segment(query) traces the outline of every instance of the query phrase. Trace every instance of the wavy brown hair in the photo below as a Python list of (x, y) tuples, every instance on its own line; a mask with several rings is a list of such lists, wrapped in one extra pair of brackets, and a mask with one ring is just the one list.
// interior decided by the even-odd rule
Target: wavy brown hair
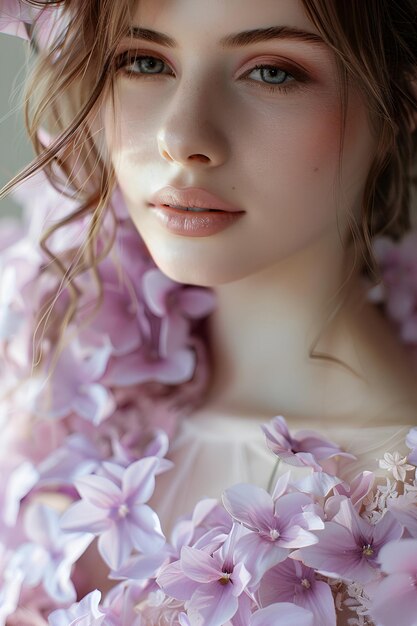
[[(40, 244), (52, 262), (49, 267), (63, 278), (71, 296), (68, 312), (56, 336), (60, 335), (76, 313), (79, 295), (73, 281), (79, 274), (88, 270), (97, 273), (97, 265), (109, 246), (98, 255), (96, 241), (105, 213), (112, 210), (111, 197), (117, 181), (111, 163), (99, 152), (92, 130), (101, 105), (108, 96), (114, 97), (113, 85), (117, 69), (116, 50), (122, 38), (127, 35), (140, 0), (43, 0), (24, 0), (27, 4), (61, 6), (69, 24), (51, 43), (47, 51), (37, 48), (36, 23), (31, 33), (34, 64), (27, 81), (24, 95), (26, 128), (38, 156), (0, 191), (0, 198), (38, 170), (43, 169), (53, 186), (65, 194), (77, 198), (79, 209), (44, 234)], [(372, 238), (383, 233), (397, 239), (410, 228), (410, 196), (417, 151), (417, 132), (410, 125), (413, 116), (417, 116), (417, 89), (413, 80), (417, 75), (417, 3), (412, 0), (301, 0), (305, 12), (335, 55), (340, 82), (340, 104), (344, 121), (346, 117), (349, 84), (352, 80), (363, 94), (378, 144), (366, 181), (359, 221), (351, 216), (349, 234), (357, 252), (354, 262), (376, 282), (380, 279), (372, 249)], [(91, 216), (86, 246), (65, 258), (57, 257), (48, 246), (48, 240), (53, 233), (67, 223), (86, 215)], [(50, 145), (42, 144), (40, 128), (46, 128), (54, 138)], [(46, 320), (51, 314), (49, 302), (39, 316)], [(340, 138), (340, 164), (342, 157), (344, 126)], [(310, 351), (310, 356), (321, 358), (321, 354)], [(57, 171), (64, 173), (65, 185)]]

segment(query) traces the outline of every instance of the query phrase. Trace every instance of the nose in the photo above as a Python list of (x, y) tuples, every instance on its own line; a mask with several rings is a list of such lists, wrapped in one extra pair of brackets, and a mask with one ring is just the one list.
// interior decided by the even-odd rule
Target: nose
[(184, 82), (181, 86), (179, 85), (173, 97), (164, 110), (164, 117), (159, 129), (157, 137), (159, 152), (164, 159), (170, 162), (188, 166), (209, 167), (216, 167), (224, 163), (228, 159), (229, 148), (227, 138), (223, 131), (222, 118), (222, 106), (218, 99), (219, 94), (213, 93), (213, 86), (209, 94), (209, 85), (197, 85)]

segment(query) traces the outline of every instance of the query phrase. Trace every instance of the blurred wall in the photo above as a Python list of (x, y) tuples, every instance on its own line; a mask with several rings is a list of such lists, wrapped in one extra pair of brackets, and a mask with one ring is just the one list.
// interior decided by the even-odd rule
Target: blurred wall
[[(22, 97), (21, 93), (26, 71), (25, 67), (29, 46), (27, 42), (5, 34), (0, 34), (0, 189), (26, 165), (32, 160), (34, 153), (29, 140), (26, 135), (23, 118), (23, 108), (21, 103)], [(0, 218), (6, 215), (20, 214), (18, 205), (8, 196), (0, 201)]]

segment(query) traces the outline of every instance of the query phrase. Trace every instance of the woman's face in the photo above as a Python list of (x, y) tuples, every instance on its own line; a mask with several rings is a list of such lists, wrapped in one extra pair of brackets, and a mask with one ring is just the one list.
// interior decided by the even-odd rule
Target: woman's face
[[(337, 178), (341, 116), (336, 66), (333, 54), (323, 42), (288, 38), (253, 38), (247, 45), (223, 46), (221, 40), (244, 31), (288, 27), (319, 35), (297, 0), (140, 0), (134, 22), (135, 26), (163, 34), (177, 42), (171, 47), (145, 39), (125, 40), (119, 52), (131, 51), (117, 75), (115, 109), (108, 99), (104, 109), (106, 145), (131, 216), (155, 262), (163, 272), (173, 279), (184, 283), (214, 286), (237, 280), (272, 266), (312, 245), (329, 245), (329, 238), (339, 239), (345, 228), (347, 213), (359, 211), (364, 186), (375, 146), (368, 123), (365, 105), (352, 85), (350, 89), (341, 181)], [(151, 207), (151, 196), (167, 185), (182, 189), (193, 187), (207, 190), (246, 213), (225, 229), (212, 235), (196, 236), (172, 233), (157, 218)]]

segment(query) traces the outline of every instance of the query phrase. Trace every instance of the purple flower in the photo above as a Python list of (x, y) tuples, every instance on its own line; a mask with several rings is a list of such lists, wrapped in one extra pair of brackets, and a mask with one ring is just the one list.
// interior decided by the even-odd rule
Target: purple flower
[(28, 32), (25, 23), (32, 22), (35, 11), (34, 7), (30, 7), (21, 3), (19, 0), (0, 0), (0, 32), (16, 36), (25, 40), (29, 40)]
[(73, 412), (95, 424), (99, 423), (111, 415), (115, 407), (113, 398), (109, 390), (102, 384), (98, 382), (104, 374), (111, 352), (111, 345), (105, 342), (86, 351), (76, 339), (59, 355), (57, 363), (50, 381), (46, 380), (44, 388), (38, 399), (37, 406), (37, 412), (47, 417), (60, 418), (66, 416)]
[(198, 319), (206, 316), (213, 311), (215, 304), (215, 298), (214, 294), (211, 290), (204, 288), (186, 287), (181, 283), (175, 282), (164, 274), (157, 268), (152, 268), (144, 274), (142, 283), (143, 293), (146, 302), (153, 314), (161, 318), (169, 315), (177, 317), (178, 316)]
[(314, 626), (314, 616), (308, 611), (291, 603), (277, 603), (257, 611), (254, 613), (250, 622), (250, 626)]
[(68, 484), (72, 485), (75, 479), (83, 475), (92, 473), (99, 467), (104, 459), (103, 453), (92, 439), (80, 433), (75, 433), (68, 436), (65, 440), (62, 445), (49, 454), (38, 466), (40, 477), (39, 484), (43, 486), (54, 484), (66, 485)]
[(162, 319), (155, 318), (149, 322), (149, 328), (141, 348), (125, 356), (112, 359), (103, 380), (105, 385), (127, 386), (140, 384), (151, 381), (160, 382), (166, 384), (179, 384), (190, 380), (194, 374), (196, 363), (195, 352), (188, 347), (189, 341), (188, 329), (179, 318), (166, 317)]
[[(105, 278), (102, 277), (103, 287), (102, 302), (98, 311), (94, 315), (89, 325), (81, 335), (87, 338), (91, 335), (106, 336), (110, 342), (113, 355), (120, 356), (131, 353), (142, 345), (142, 335), (137, 312), (138, 307), (127, 287), (122, 284), (105, 282)], [(80, 323), (84, 319), (89, 319), (92, 314), (91, 309), (96, 305), (96, 297), (90, 302), (86, 303), (83, 309), (83, 314), (80, 318)]]
[(63, 13), (61, 5), (49, 7), (37, 7), (28, 3), (21, 2), (18, 0), (0, 0), (0, 32), (16, 36), (25, 40), (30, 40), (32, 36), (31, 33), (34, 28), (35, 32), (37, 45), (45, 49), (51, 42), (51, 41), (65, 26), (67, 16)]
[(267, 445), (279, 458), (289, 464), (297, 466), (311, 466), (317, 471), (322, 471), (324, 462), (335, 457), (342, 457), (347, 459), (354, 460), (354, 456), (348, 453), (342, 452), (341, 448), (336, 444), (322, 437), (313, 431), (305, 430), (299, 431), (293, 438), (289, 431), (285, 418), (282, 416), (276, 416), (267, 424), (263, 424), (262, 427), (267, 439)]
[(158, 577), (157, 582), (165, 593), (179, 600), (184, 601), (189, 619), (193, 623), (199, 620), (206, 626), (220, 626), (224, 624), (238, 613), (241, 623), (248, 623), (251, 608), (251, 601), (245, 592), (250, 580), (250, 575), (243, 563), (238, 561), (235, 556), (236, 541), (241, 529), (235, 525), (223, 545), (211, 555), (208, 551), (185, 546), (181, 550), (180, 560), (165, 567)]
[(111, 463), (104, 463), (103, 465), (110, 477), (91, 475), (80, 478), (74, 482), (82, 498), (74, 504), (64, 513), (61, 523), (64, 530), (78, 530), (99, 535), (98, 547), (102, 557), (111, 568), (117, 570), (126, 562), (133, 548), (145, 554), (153, 554), (162, 548), (165, 543), (158, 516), (146, 503), (153, 493), (155, 485), (155, 475), (161, 460), (156, 457), (148, 457), (134, 462), (126, 469)]
[(405, 536), (417, 538), (417, 489), (414, 487), (393, 498), (388, 498), (386, 504), (388, 510), (394, 517), (405, 529)]
[(378, 585), (372, 599), (371, 614), (380, 626), (415, 626), (417, 622), (417, 539), (403, 539), (399, 541), (393, 541), (382, 547), (379, 554), (379, 561), (383, 572), (387, 575)]
[(275, 603), (289, 602), (306, 609), (314, 615), (313, 626), (336, 626), (336, 615), (333, 597), (330, 586), (325, 582), (317, 579), (314, 570), (293, 559), (286, 559), (285, 561), (275, 566), (265, 573), (261, 581), (258, 592), (261, 606), (265, 607)]
[(127, 581), (112, 588), (105, 598), (102, 606), (106, 614), (106, 618), (104, 626), (146, 626), (147, 622), (143, 620), (142, 613), (142, 606), (139, 610), (139, 608), (147, 594), (148, 589), (157, 586), (154, 582), (149, 583), (143, 582), (139, 583)]
[(417, 258), (416, 253), (417, 233), (413, 230), (408, 233), (398, 242), (394, 242), (386, 237), (381, 237), (374, 240), (373, 247), (382, 275), (382, 285), (370, 290), (370, 299), (374, 301), (384, 301), (388, 316), (398, 324), (401, 338), (408, 343), (417, 343)]
[(325, 528), (318, 533), (318, 543), (295, 551), (291, 556), (300, 560), (325, 575), (366, 584), (379, 577), (378, 560), (378, 554), (384, 543), (401, 538), (403, 528), (388, 510), (376, 524), (372, 524), (361, 518), (348, 498), (340, 502), (339, 512), (330, 521), (325, 523)]
[(35, 503), (28, 508), (25, 515), (25, 525), (26, 533), (31, 542), (22, 544), (14, 554), (8, 566), (9, 574), (15, 572), (17, 576), (23, 575), (23, 585), (30, 587), (36, 587), (41, 583), (49, 596), (58, 603), (74, 601), (76, 596), (75, 589), (70, 577), (73, 565), (84, 552), (93, 539), (92, 535), (63, 533), (59, 524), (59, 515), (57, 511), (43, 504)]
[(417, 467), (417, 427), (411, 428), (407, 435), (406, 440), (406, 444), (411, 450), (408, 456), (408, 461)]
[(60, 609), (51, 613), (48, 619), (49, 626), (100, 626), (103, 622), (105, 615), (99, 607), (101, 596), (100, 591), (94, 590), (85, 597), (79, 602), (74, 604), (68, 609)]
[(247, 484), (240, 484), (227, 489), (223, 495), (223, 502), (226, 509), (234, 519), (241, 523), (251, 531), (241, 537), (238, 547), (242, 559), (252, 576), (251, 584), (257, 584), (265, 571), (287, 558), (290, 550), (310, 545), (318, 541), (317, 536), (309, 531), (322, 529), (324, 524), (321, 518), (313, 513), (304, 511), (304, 507), (311, 505), (311, 498), (304, 494), (298, 493), (290, 493), (282, 495), (275, 500), (262, 488)]

